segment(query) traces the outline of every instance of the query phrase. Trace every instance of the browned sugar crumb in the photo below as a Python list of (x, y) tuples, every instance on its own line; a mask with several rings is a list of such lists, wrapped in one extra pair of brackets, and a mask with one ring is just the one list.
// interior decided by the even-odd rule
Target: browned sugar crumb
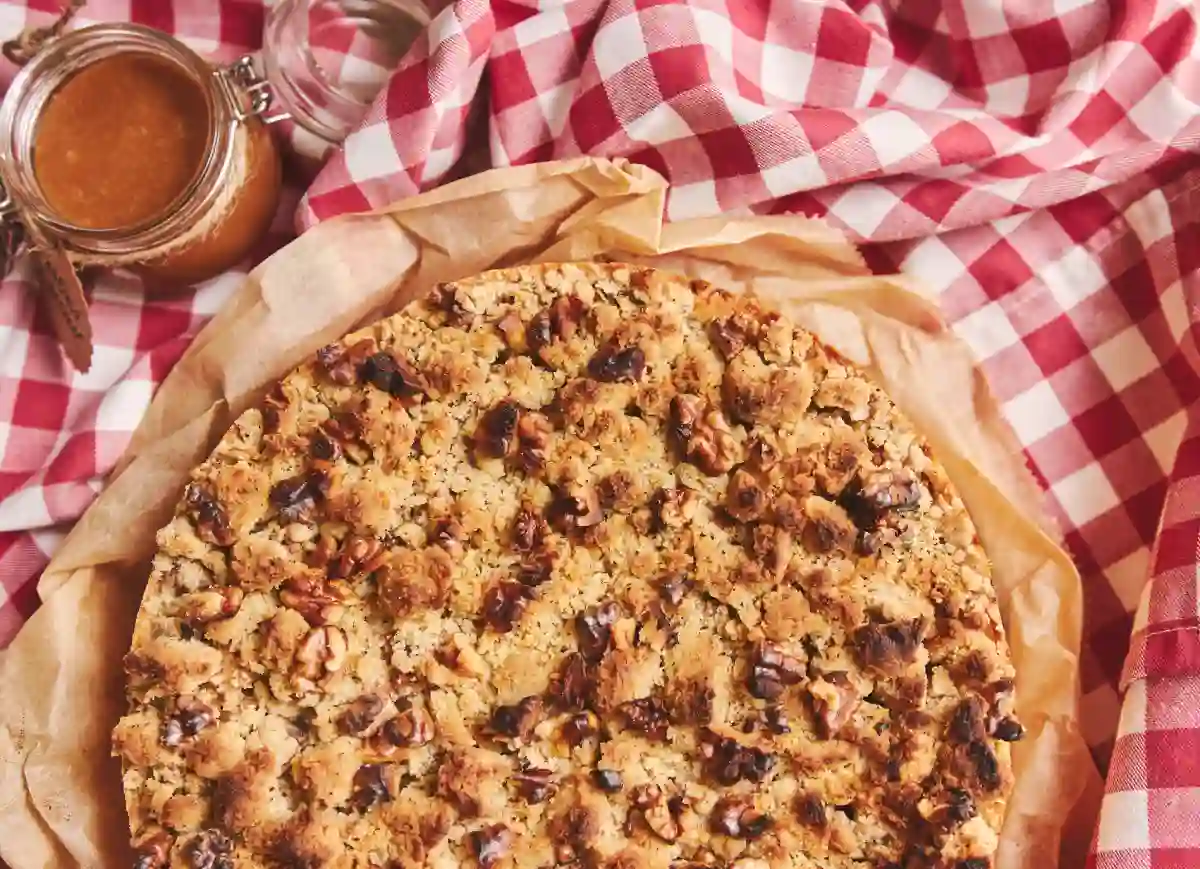
[(543, 867), (791, 869), (987, 869), (1011, 785), (1013, 674), (986, 561), (964, 505), (920, 438), (883, 393), (806, 333), (756, 302), (663, 273), (619, 265), (576, 264), (506, 270), (439, 287), (430, 299), (322, 349), (240, 417), (187, 485), (172, 522), (164, 528), (127, 663), (130, 710), (115, 731), (139, 869), (231, 869), (235, 867)]

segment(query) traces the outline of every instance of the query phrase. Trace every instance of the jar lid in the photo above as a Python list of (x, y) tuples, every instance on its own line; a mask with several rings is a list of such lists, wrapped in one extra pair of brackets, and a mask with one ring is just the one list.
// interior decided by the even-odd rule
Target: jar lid
[(276, 108), (290, 115), (297, 125), (326, 146), (339, 144), (361, 121), (401, 59), (433, 18), (423, 0), (282, 0), (269, 11), (264, 37), (262, 59), (266, 78), (274, 94)]

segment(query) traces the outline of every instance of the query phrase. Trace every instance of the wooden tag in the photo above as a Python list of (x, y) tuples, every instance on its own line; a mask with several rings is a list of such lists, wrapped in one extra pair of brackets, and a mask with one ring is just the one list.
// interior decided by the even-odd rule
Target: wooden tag
[(79, 277), (65, 252), (43, 238), (30, 245), (29, 251), (39, 280), (40, 295), (46, 307), (59, 342), (66, 356), (78, 371), (87, 372), (90, 368), (93, 352), (93, 343), (87, 303)]

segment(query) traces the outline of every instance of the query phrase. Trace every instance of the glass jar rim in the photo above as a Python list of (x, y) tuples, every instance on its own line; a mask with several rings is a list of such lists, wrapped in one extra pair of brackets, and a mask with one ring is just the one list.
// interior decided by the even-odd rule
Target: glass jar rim
[[(79, 249), (101, 253), (123, 253), (163, 243), (211, 204), (232, 158), (232, 118), (215, 80), (215, 71), (200, 55), (168, 34), (140, 25), (125, 23), (104, 23), (69, 31), (50, 42), (18, 72), (0, 106), (0, 172), (9, 196), (47, 229)], [(209, 136), (204, 156), (191, 181), (163, 211), (135, 225), (112, 228), (89, 228), (70, 223), (54, 212), (42, 193), (34, 171), (32, 148), (38, 120), (50, 96), (74, 73), (106, 58), (125, 52), (140, 52), (171, 63), (201, 88), (208, 111)]]

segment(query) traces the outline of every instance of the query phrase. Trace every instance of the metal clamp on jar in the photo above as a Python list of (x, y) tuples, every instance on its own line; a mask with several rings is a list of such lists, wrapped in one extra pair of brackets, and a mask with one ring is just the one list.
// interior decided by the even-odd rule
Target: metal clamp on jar
[(281, 171), (278, 151), (266, 128), (271, 97), (247, 58), (225, 68), (215, 68), (176, 39), (156, 30), (132, 24), (101, 24), (52, 38), (19, 72), (0, 107), (0, 173), (10, 201), (7, 218), (10, 228), (17, 211), (26, 230), (33, 224), (78, 266), (125, 267), (152, 278), (183, 285), (214, 276), (241, 260), (269, 227), (278, 201)]

